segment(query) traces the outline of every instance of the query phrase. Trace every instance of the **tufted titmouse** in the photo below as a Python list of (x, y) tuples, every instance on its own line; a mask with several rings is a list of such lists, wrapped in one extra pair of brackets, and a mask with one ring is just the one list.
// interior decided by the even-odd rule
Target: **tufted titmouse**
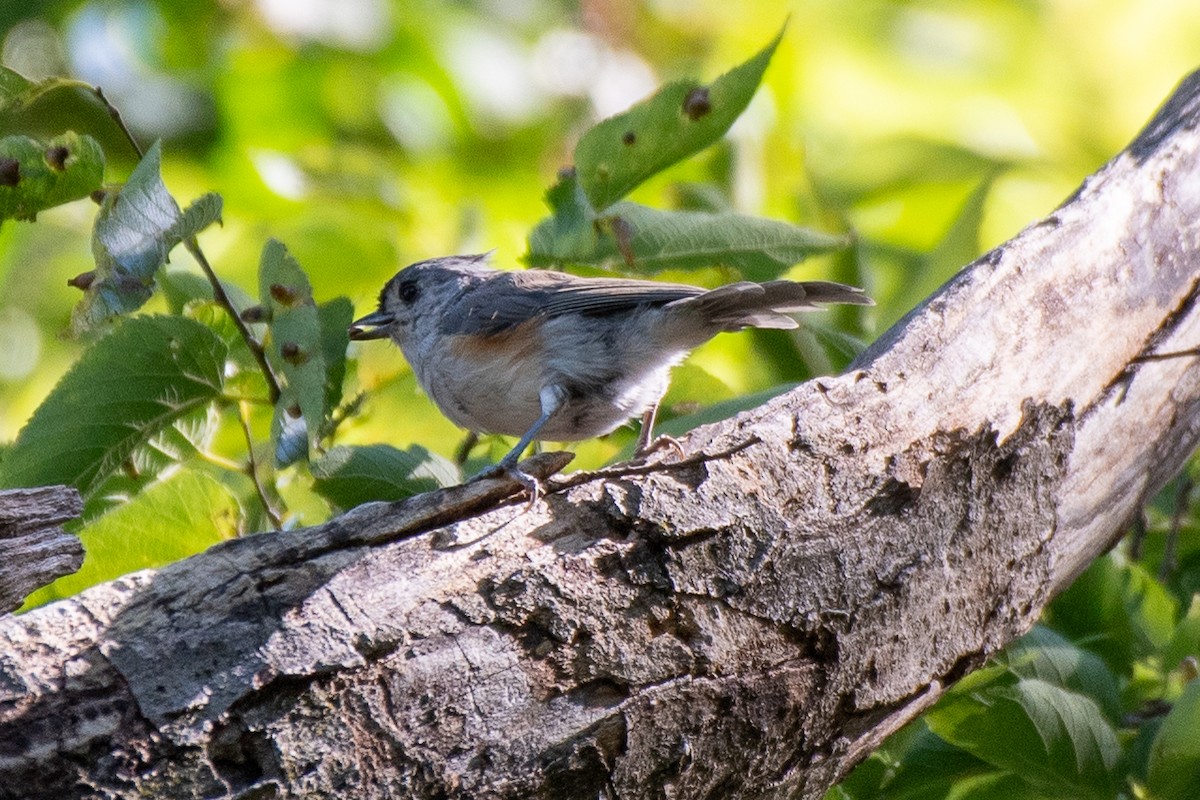
[(363, 340), (390, 337), (401, 349), (424, 390), (450, 420), (471, 431), (520, 436), (520, 441), (488, 474), (504, 470), (536, 493), (536, 481), (515, 469), (519, 458), (533, 440), (576, 441), (607, 434), (640, 413), (644, 417), (636, 451), (647, 453), (657, 405), (668, 387), (669, 371), (693, 349), (719, 333), (751, 327), (789, 329), (799, 326), (789, 313), (816, 309), (820, 303), (874, 304), (860, 289), (832, 282), (740, 282), (709, 290), (689, 285), (614, 278), (583, 278), (545, 270), (506, 272), (489, 267), (486, 254), (437, 258), (413, 264), (397, 273), (381, 290), (378, 310), (351, 323), (349, 338)]

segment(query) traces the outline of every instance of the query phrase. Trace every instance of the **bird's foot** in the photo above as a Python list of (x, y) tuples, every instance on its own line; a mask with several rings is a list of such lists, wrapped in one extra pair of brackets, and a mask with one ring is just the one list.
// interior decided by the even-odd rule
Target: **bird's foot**
[(639, 446), (633, 454), (633, 461), (644, 461), (652, 454), (666, 450), (671, 450), (680, 460), (686, 455), (680, 442), (676, 438), (665, 435), (658, 435), (654, 440)]
[(471, 481), (496, 478), (506, 478), (522, 486), (529, 494), (529, 502), (527, 508), (534, 507), (544, 494), (543, 482), (533, 475), (518, 468), (515, 464), (510, 464), (503, 461), (485, 469), (473, 477)]

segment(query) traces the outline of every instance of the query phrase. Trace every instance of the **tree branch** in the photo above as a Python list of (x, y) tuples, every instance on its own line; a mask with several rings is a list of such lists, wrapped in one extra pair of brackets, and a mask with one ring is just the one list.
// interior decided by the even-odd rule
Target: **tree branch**
[[(1200, 374), (1191, 357), (1146, 360), (1155, 353), (1191, 351), (1200, 340), (1197, 282), (1200, 271), (1200, 76), (1191, 76), (1138, 138), (1057, 211), (967, 268), (880, 339), (847, 375), (814, 381), (732, 420), (697, 431), (683, 443), (689, 458), (649, 469), (607, 471), (563, 481), (533, 510), (501, 502), (511, 487), (489, 480), (391, 505), (371, 504), (316, 528), (229, 541), (187, 561), (94, 588), (78, 597), (0, 624), (0, 796), (24, 786), (23, 797), (112, 796), (598, 797), (816, 797), (889, 733), (932, 703), (946, 687), (1032, 625), (1047, 600), (1112, 543), (1135, 512), (1181, 465), (1200, 439)], [(560, 466), (549, 453), (532, 463), (545, 474)]]
[(64, 532), (60, 525), (78, 517), (82, 510), (82, 501), (77, 490), (63, 486), (0, 491), (0, 617), (20, 606), (28, 594), (60, 577), (77, 571), (83, 563), (84, 551), (78, 537)]

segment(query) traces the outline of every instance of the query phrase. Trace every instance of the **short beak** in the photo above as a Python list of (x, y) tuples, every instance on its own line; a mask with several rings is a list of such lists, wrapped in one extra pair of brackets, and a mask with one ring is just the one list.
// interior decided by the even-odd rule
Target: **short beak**
[(392, 316), (380, 311), (376, 311), (351, 323), (348, 329), (348, 335), (351, 340), (359, 341), (386, 338), (388, 334), (388, 326), (394, 321)]

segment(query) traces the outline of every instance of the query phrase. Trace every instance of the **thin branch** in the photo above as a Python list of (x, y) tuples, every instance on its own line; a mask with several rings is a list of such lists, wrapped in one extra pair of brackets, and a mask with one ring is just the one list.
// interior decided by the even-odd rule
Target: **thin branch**
[(225, 291), (218, 277), (202, 251), (196, 238), (192, 236), (184, 240), (184, 245), (197, 261), (212, 287), (215, 301), (229, 314), (242, 338), (255, 359), (267, 383), (270, 401), (273, 405), (278, 401), (281, 392), (279, 382), (265, 355), (264, 349), (254, 336)]
[(1192, 348), (1184, 350), (1145, 354), (1134, 357), (1130, 362), (1147, 362), (1167, 360), (1178, 358), (1193, 357), (1200, 356), (1200, 348)]
[(249, 423), (249, 415), (248, 404), (244, 401), (238, 404), (238, 416), (247, 444), (248, 462), (244, 470), (251, 478), (265, 513), (275, 530), (282, 530), (282, 521), (280, 515), (273, 508), (264, 486), (260, 480), (256, 460), (254, 454), (254, 439)]

